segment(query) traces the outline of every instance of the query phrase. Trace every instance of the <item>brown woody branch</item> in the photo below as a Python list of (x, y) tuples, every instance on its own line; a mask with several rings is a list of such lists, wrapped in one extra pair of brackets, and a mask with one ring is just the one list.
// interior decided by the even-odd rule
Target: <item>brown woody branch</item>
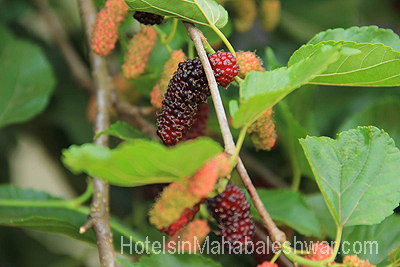
[(52, 39), (59, 47), (71, 71), (72, 76), (79, 85), (83, 88), (89, 92), (91, 92), (95, 89), (91, 78), (90, 73), (87, 67), (81, 58), (72, 45), (64, 28), (61, 19), (54, 14), (51, 9), (46, 0), (34, 0), (41, 14), (46, 21), (47, 22), (46, 26), (47, 26)]
[[(184, 23), (200, 57), (208, 80), (212, 96), (218, 119), (225, 146), (225, 150), (228, 154), (233, 155), (235, 151), (235, 144), (231, 133), (222, 102), (214, 75), (205, 50), (203, 46), (203, 41), (205, 38), (202, 32), (193, 25), (189, 23)], [(267, 229), (271, 236), (272, 240), (282, 243), (287, 240), (285, 233), (278, 228), (271, 218), (260, 198), (240, 158), (238, 160), (237, 169), (242, 180), (254, 204), (262, 219), (264, 225)]]
[[(96, 235), (100, 261), (100, 265), (106, 267), (115, 267), (113, 242), (110, 224), (109, 201), (109, 184), (105, 181), (93, 177), (94, 188), (90, 214), (88, 217), (88, 223), (81, 228), (81, 232), (85, 232), (90, 227), (92, 227)], [(90, 53), (90, 61), (92, 68), (92, 74), (96, 95), (97, 106), (95, 122), (95, 134), (96, 134), (109, 128), (110, 122), (111, 94), (113, 90), (111, 83), (111, 79), (108, 72), (107, 63), (105, 59), (97, 55), (92, 51)], [(96, 18), (96, 10), (92, 0), (79, 0), (82, 19), (86, 30), (87, 40), (90, 45), (91, 34)], [(103, 135), (95, 140), (95, 144), (106, 147), (108, 146), (108, 135)]]

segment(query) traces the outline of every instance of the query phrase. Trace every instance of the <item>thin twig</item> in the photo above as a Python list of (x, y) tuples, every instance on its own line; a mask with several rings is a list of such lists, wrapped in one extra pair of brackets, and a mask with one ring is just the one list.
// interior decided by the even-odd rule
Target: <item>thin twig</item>
[[(88, 217), (89, 222), (85, 226), (92, 226), (96, 235), (100, 261), (100, 265), (106, 267), (115, 267), (113, 242), (110, 224), (109, 201), (109, 184), (105, 181), (93, 177), (94, 189), (90, 213)], [(97, 106), (95, 124), (95, 134), (108, 129), (110, 124), (111, 93), (112, 89), (111, 80), (108, 72), (106, 60), (91, 51), (90, 54), (90, 60), (93, 72), (92, 74), (96, 90), (96, 96)], [(82, 19), (85, 27), (88, 43), (90, 43), (91, 35), (96, 16), (96, 10), (92, 0), (79, 0)], [(108, 135), (103, 135), (95, 140), (95, 144), (104, 147), (108, 146)]]
[[(235, 151), (235, 146), (226, 116), (215, 78), (205, 50), (203, 46), (203, 42), (202, 38), (205, 38), (202, 32), (193, 25), (189, 23), (184, 23), (187, 29), (190, 37), (194, 43), (194, 44), (202, 62), (209, 84), (213, 100), (217, 115), (225, 145), (225, 150), (228, 154), (233, 155)], [(238, 160), (237, 169), (242, 180), (254, 204), (260, 215), (264, 224), (271, 236), (272, 240), (282, 243), (287, 240), (286, 239), (285, 233), (278, 228), (271, 218), (260, 198), (240, 158)]]
[(112, 97), (112, 104), (118, 115), (122, 120), (126, 121), (131, 124), (145, 134), (149, 136), (154, 139), (157, 139), (156, 130), (155, 126), (146, 120), (143, 116), (148, 116), (156, 113), (156, 109), (149, 107), (144, 107), (144, 108), (133, 106), (127, 102), (123, 101), (115, 92)]
[(34, 0), (41, 14), (47, 22), (47, 26), (52, 39), (58, 46), (71, 71), (72, 76), (79, 85), (83, 88), (89, 92), (92, 92), (94, 87), (88, 68), (83, 61), (71, 43), (65, 30), (62, 21), (52, 11), (46, 0)]

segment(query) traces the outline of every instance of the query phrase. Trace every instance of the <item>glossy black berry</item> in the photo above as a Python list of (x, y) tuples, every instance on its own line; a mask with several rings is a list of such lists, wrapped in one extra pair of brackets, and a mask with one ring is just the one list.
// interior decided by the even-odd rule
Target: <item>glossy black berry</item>
[(153, 25), (157, 24), (157, 25), (162, 23), (164, 19), (164, 16), (159, 15), (145, 12), (137, 11), (135, 11), (133, 15), (134, 18), (142, 24), (147, 25)]

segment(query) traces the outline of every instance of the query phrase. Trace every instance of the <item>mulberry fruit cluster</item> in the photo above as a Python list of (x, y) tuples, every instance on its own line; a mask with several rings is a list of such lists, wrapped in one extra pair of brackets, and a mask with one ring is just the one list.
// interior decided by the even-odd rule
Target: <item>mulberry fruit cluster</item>
[(124, 62), (125, 62), (122, 67), (125, 78), (132, 79), (136, 78), (144, 73), (150, 54), (156, 42), (157, 38), (157, 34), (153, 28), (149, 26), (142, 28), (140, 32), (133, 37), (128, 45), (126, 55), (125, 53)]
[(231, 3), (236, 15), (234, 22), (235, 29), (239, 32), (246, 32), (251, 29), (257, 16), (257, 8), (256, 1), (254, 0), (243, 0), (241, 1), (232, 1)]
[(272, 263), (268, 261), (266, 261), (261, 264), (256, 267), (277, 267), (279, 266), (275, 263)]
[(361, 260), (358, 256), (354, 255), (346, 255), (343, 260), (343, 264), (349, 267), (374, 267), (376, 266), (372, 264), (368, 261), (370, 260)]
[(209, 60), (215, 76), (217, 82), (220, 86), (225, 87), (229, 85), (234, 79), (238, 75), (239, 67), (236, 63), (236, 58), (229, 52), (220, 51), (213, 54), (209, 55)]
[(205, 198), (214, 190), (215, 185), (220, 177), (225, 177), (230, 173), (229, 162), (227, 155), (222, 153), (204, 164), (193, 176), (186, 179), (182, 182), (176, 182), (171, 184), (165, 188), (153, 207), (151, 209), (149, 213), (150, 217), (150, 223), (156, 226), (160, 231), (165, 232), (169, 235), (173, 235), (192, 220), (194, 216), (199, 210), (199, 205), (204, 202)]
[(261, 4), (261, 19), (262, 25), (267, 32), (270, 32), (274, 30), (278, 25), (280, 21), (281, 17), (281, 5), (280, 0), (263, 0)]
[(139, 11), (135, 11), (133, 15), (133, 16), (136, 20), (142, 24), (147, 25), (153, 25), (157, 24), (158, 25), (162, 23), (164, 19), (164, 16), (159, 15), (151, 13), (143, 12)]
[(211, 95), (205, 73), (201, 61), (198, 59), (190, 59), (180, 63), (178, 69), (174, 74), (168, 85), (157, 120), (158, 124), (157, 134), (161, 138), (165, 145), (170, 146), (177, 144), (180, 139), (184, 136), (193, 124), (200, 104), (206, 103), (207, 97)]
[(166, 62), (163, 68), (163, 73), (162, 71), (161, 77), (157, 84), (154, 87), (151, 93), (150, 94), (151, 98), (151, 102), (155, 107), (160, 108), (162, 107), (162, 102), (164, 98), (164, 95), (167, 89), (169, 81), (170, 81), (174, 73), (178, 68), (179, 63), (184, 61), (185, 59), (185, 53), (180, 50), (173, 50), (170, 57)]
[[(312, 248), (309, 255), (306, 255), (305, 258), (310, 260), (313, 261), (320, 261), (324, 260), (329, 259), (333, 252), (331, 247), (327, 244), (321, 243), (313, 243)], [(307, 266), (302, 266), (305, 267), (309, 267)]]
[(214, 218), (217, 222), (221, 230), (221, 234), (226, 247), (236, 251), (245, 249), (248, 242), (252, 242), (255, 227), (250, 215), (250, 203), (247, 201), (245, 193), (235, 185), (231, 184), (228, 184), (224, 192), (209, 200), (207, 202), (208, 207)]
[(208, 104), (209, 103), (204, 103), (200, 105), (193, 124), (186, 134), (182, 139), (182, 141), (184, 141), (194, 139), (205, 135), (206, 128), (209, 115), (210, 108)]
[(187, 251), (190, 253), (196, 253), (199, 248), (199, 246), (206, 238), (210, 231), (210, 227), (208, 225), (207, 221), (196, 219), (188, 224), (185, 228), (182, 229), (174, 235), (169, 238), (167, 246), (168, 250), (176, 249), (179, 244), (181, 244), (180, 251)]
[(273, 113), (272, 106), (262, 115), (248, 128), (247, 133), (250, 137), (253, 143), (257, 150), (270, 150), (275, 144), (277, 136), (275, 129), (275, 125), (272, 117)]
[(243, 52), (245, 51), (240, 51), (236, 53), (237, 65), (238, 63), (240, 69), (238, 74), (240, 78), (244, 79), (247, 73), (251, 71), (265, 71), (265, 70), (262, 65), (262, 60), (254, 53), (249, 51)]
[(106, 56), (113, 50), (118, 39), (118, 31), (120, 24), (124, 21), (125, 17), (128, 12), (128, 7), (123, 0), (107, 0), (104, 7), (97, 15), (95, 24), (93, 30), (91, 42), (91, 47), (94, 52), (99, 55)]

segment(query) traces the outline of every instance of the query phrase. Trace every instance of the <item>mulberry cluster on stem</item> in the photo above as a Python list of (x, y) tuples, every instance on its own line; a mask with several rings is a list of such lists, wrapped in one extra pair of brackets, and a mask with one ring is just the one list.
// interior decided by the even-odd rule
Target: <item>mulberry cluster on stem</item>
[(229, 52), (220, 51), (213, 54), (209, 55), (209, 60), (215, 76), (217, 82), (220, 86), (225, 87), (229, 85), (234, 79), (238, 75), (239, 67), (236, 63), (236, 58)]
[(91, 47), (94, 52), (99, 55), (104, 56), (108, 55), (114, 48), (116, 43), (118, 39), (118, 31), (120, 24), (124, 21), (125, 17), (128, 12), (128, 6), (126, 5), (124, 0), (107, 0), (104, 7), (97, 15), (95, 24), (93, 30), (91, 42)]
[(360, 259), (358, 256), (354, 255), (346, 255), (343, 260), (343, 264), (349, 267), (375, 267), (375, 265), (371, 264), (368, 259), (364, 260)]
[(158, 127), (157, 133), (166, 146), (172, 146), (178, 143), (188, 131), (193, 124), (200, 104), (206, 103), (207, 97), (211, 95), (209, 88), (207, 79), (201, 61), (198, 59), (190, 59), (180, 63), (178, 69), (174, 74), (168, 85), (168, 88), (165, 94), (161, 109), (157, 117)]
[(151, 26), (147, 26), (142, 28), (140, 32), (135, 35), (128, 44), (127, 51), (124, 58), (124, 63), (122, 67), (123, 71), (125, 77), (129, 79), (134, 79), (144, 73), (150, 54), (156, 42), (157, 38), (157, 33)]
[(273, 111), (271, 107), (262, 115), (248, 128), (247, 133), (250, 137), (253, 143), (257, 150), (270, 150), (275, 144), (277, 136), (275, 129), (275, 124), (273, 120)]
[(162, 102), (164, 98), (164, 95), (167, 89), (169, 81), (170, 81), (175, 71), (177, 71), (179, 63), (184, 61), (185, 59), (185, 53), (180, 50), (173, 50), (170, 57), (166, 62), (163, 68), (163, 73), (162, 71), (161, 77), (157, 84), (154, 86), (152, 91), (150, 94), (151, 98), (151, 102), (155, 107), (160, 108), (162, 107)]
[(248, 242), (252, 242), (255, 227), (250, 215), (250, 204), (247, 200), (244, 191), (238, 188), (236, 185), (228, 184), (224, 192), (209, 200), (207, 202), (208, 207), (214, 218), (217, 222), (221, 230), (221, 233), (223, 240), (229, 248), (236, 251), (245, 249)]
[(159, 15), (151, 13), (138, 11), (135, 11), (133, 15), (133, 16), (136, 20), (142, 24), (147, 25), (153, 25), (157, 24), (158, 25), (162, 23), (164, 19), (164, 16)]
[[(305, 259), (308, 259), (312, 261), (319, 261), (326, 260), (330, 258), (333, 252), (331, 247), (327, 244), (321, 243), (313, 243), (312, 246), (312, 250), (311, 248), (310, 254), (305, 256)], [(310, 267), (308, 266), (302, 266), (305, 267)]]

